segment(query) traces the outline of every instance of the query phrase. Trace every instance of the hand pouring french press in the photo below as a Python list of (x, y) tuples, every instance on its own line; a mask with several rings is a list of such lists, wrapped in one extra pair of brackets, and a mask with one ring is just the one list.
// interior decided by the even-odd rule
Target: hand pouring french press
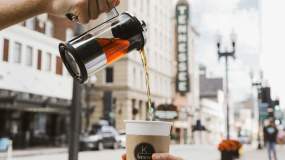
[(112, 9), (118, 14), (107, 20), (101, 24), (93, 28), (79, 36), (65, 43), (61, 43), (59, 46), (59, 49), (62, 60), (72, 77), (81, 83), (87, 82), (88, 78), (93, 75), (98, 71), (106, 67), (106, 65), (110, 64), (118, 60), (124, 56), (128, 53), (134, 50), (140, 50), (144, 48), (145, 42), (145, 38), (144, 33), (146, 30), (146, 25), (143, 21), (139, 21), (136, 17), (126, 12), (119, 14), (116, 9)]

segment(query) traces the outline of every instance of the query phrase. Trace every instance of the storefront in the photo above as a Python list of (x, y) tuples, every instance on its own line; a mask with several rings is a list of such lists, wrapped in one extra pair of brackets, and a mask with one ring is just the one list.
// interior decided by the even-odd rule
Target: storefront
[(14, 148), (23, 148), (45, 146), (56, 146), (66, 144), (67, 135), (68, 111), (69, 102), (64, 100), (55, 99), (43, 97), (40, 96), (27, 94), (10, 92), (4, 91), (9, 94), (4, 95), (0, 95), (0, 137), (8, 137), (12, 139)]
[(178, 107), (172, 104), (166, 104), (162, 105), (159, 105), (156, 111), (156, 118), (159, 120), (173, 122), (172, 130), (171, 133), (171, 137), (172, 143), (179, 144), (187, 144), (190, 140), (189, 134), (190, 136), (191, 134), (189, 129), (190, 127), (190, 123), (188, 122), (189, 118), (187, 110), (183, 109), (178, 110)]

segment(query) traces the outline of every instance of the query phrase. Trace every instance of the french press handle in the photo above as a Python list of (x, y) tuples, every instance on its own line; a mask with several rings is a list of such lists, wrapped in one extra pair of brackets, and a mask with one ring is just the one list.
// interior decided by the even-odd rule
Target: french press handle
[[(107, 13), (107, 19), (104, 21), (106, 22), (119, 16), (119, 13), (115, 7), (111, 10), (111, 11)], [(74, 22), (79, 23), (79, 19), (78, 16), (72, 13), (66, 13), (65, 15), (69, 20)]]

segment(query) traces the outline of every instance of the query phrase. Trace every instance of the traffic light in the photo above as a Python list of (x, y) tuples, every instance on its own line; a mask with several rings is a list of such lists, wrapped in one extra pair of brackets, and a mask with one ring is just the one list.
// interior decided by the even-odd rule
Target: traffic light
[(275, 115), (276, 111), (276, 110), (279, 106), (280, 103), (278, 99), (276, 100), (271, 100), (271, 104), (270, 102), (268, 109), (269, 117), (274, 118), (278, 118), (278, 115)]
[(279, 106), (280, 104), (280, 102), (278, 98), (277, 100), (273, 101), (273, 105), (275, 106)]
[(270, 104), (271, 100), (271, 92), (270, 87), (263, 87), (265, 88), (261, 88), (261, 97), (262, 103), (266, 103)]

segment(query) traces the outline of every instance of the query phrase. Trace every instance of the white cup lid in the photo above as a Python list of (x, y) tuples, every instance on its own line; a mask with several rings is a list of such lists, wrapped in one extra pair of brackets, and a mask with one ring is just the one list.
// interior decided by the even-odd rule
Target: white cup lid
[(127, 120), (125, 121), (126, 125), (126, 134), (129, 135), (143, 135), (162, 136), (169, 136), (172, 124), (173, 123), (168, 122), (158, 121), (141, 121), (131, 120)]

